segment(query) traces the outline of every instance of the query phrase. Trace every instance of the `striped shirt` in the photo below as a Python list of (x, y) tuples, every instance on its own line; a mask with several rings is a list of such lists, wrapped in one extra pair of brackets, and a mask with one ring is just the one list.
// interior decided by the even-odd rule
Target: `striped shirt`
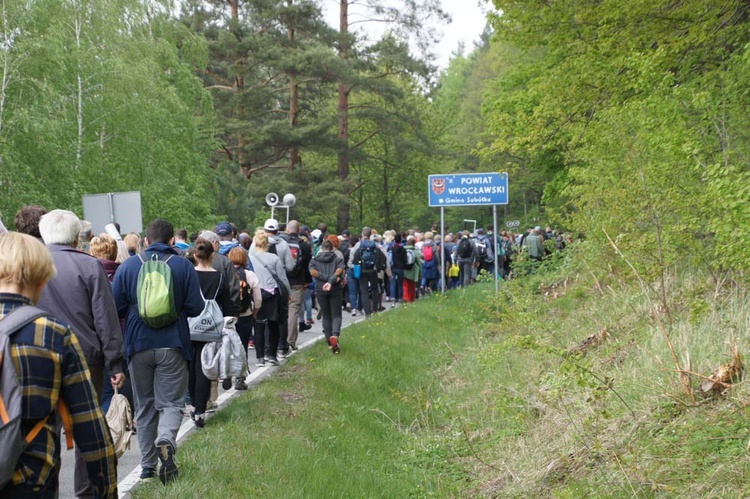
[[(95, 394), (86, 362), (76, 336), (68, 326), (50, 317), (40, 317), (17, 332), (10, 338), (12, 357), (18, 373), (23, 395), (22, 406), (23, 413), (22, 428), (24, 435), (28, 434), (37, 422), (50, 415), (44, 428), (23, 452), (13, 476), (12, 484), (2, 492), (12, 491), (12, 485), (39, 487), (48, 490), (58, 490), (58, 470), (60, 463), (60, 438), (57, 430), (58, 418), (55, 409), (60, 398), (65, 402), (72, 416), (74, 441), (86, 462), (88, 474), (97, 497), (108, 498), (117, 497), (116, 458), (115, 451), (109, 431)], [(32, 304), (27, 298), (16, 294), (0, 293), (0, 319), (17, 307)]]

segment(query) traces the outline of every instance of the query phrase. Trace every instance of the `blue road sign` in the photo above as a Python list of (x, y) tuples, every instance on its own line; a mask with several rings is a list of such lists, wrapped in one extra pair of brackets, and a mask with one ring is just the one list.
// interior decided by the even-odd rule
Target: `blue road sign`
[(462, 206), (496, 205), (508, 203), (508, 173), (489, 172), (491, 173), (430, 175), (428, 179), (429, 206), (433, 207)]

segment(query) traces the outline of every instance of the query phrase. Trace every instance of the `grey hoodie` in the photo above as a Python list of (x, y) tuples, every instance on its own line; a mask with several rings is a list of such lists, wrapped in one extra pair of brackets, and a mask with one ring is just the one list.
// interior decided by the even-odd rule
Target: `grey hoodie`
[[(332, 289), (336, 289), (341, 287), (342, 282), (345, 272), (345, 264), (341, 253), (337, 251), (321, 251), (311, 260), (309, 268), (313, 276), (316, 271), (318, 275), (314, 278), (316, 292), (322, 292), (323, 285), (326, 283), (332, 283)], [(335, 274), (337, 269), (342, 269), (341, 275), (338, 278)]]

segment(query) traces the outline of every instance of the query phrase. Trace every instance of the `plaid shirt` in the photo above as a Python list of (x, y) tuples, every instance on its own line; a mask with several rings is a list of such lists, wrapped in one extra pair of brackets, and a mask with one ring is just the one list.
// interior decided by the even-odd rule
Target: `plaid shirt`
[[(51, 490), (58, 490), (58, 470), (60, 463), (60, 443), (56, 408), (59, 397), (65, 402), (72, 416), (74, 440), (78, 449), (82, 454), (97, 497), (108, 498), (117, 498), (116, 458), (114, 446), (104, 417), (97, 401), (86, 362), (76, 336), (68, 326), (48, 317), (40, 317), (11, 336), (11, 349), (14, 363), (19, 374), (23, 397), (23, 415), (22, 428), (25, 436), (38, 421), (50, 416), (44, 428), (23, 452), (13, 476), (12, 485), (38, 486)], [(17, 307), (32, 303), (24, 297), (16, 294), (0, 293), (0, 319)]]

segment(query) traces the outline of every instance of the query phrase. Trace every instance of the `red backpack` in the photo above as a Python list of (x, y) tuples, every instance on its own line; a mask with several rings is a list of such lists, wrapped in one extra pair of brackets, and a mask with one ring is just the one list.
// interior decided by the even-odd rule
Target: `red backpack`
[(422, 249), (423, 256), (423, 260), (426, 262), (432, 261), (434, 257), (434, 247), (431, 243), (430, 245), (424, 245)]

